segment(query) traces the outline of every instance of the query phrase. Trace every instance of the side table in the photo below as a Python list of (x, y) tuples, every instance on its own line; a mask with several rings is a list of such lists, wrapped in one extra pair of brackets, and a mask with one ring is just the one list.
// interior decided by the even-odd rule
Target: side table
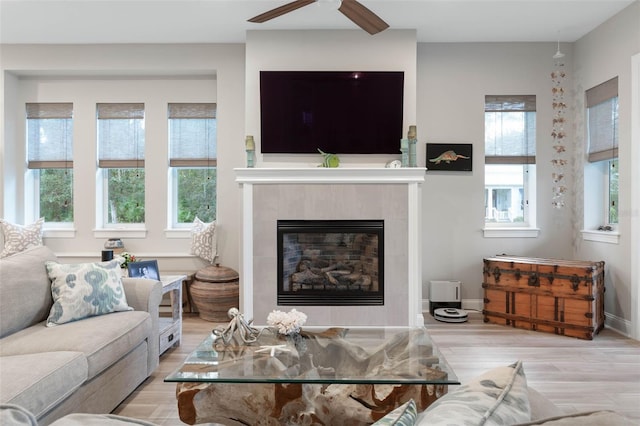
[(162, 354), (171, 347), (176, 347), (180, 345), (182, 330), (182, 282), (186, 279), (186, 275), (168, 275), (161, 278), (163, 294), (169, 293), (171, 302), (171, 317), (159, 317), (159, 353)]

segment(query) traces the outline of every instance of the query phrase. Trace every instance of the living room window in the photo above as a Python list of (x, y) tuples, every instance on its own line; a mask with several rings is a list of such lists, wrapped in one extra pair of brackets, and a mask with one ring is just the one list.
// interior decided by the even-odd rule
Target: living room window
[(170, 200), (171, 211), (170, 215), (173, 228), (189, 227), (196, 217), (205, 222), (210, 222), (216, 219), (217, 145), (216, 103), (170, 103), (168, 107), (169, 153), (170, 179), (171, 183)]
[(604, 231), (616, 231), (618, 223), (618, 210), (619, 206), (618, 193), (618, 81), (616, 77), (586, 91), (588, 156), (585, 168), (585, 229)]
[(536, 95), (486, 95), (485, 101), (485, 228), (500, 227), (535, 227), (535, 221), (536, 106)]
[(27, 149), (27, 186), (34, 198), (31, 203), (26, 203), (33, 208), (32, 214), (33, 218), (44, 217), (46, 225), (69, 226), (73, 223), (74, 218), (73, 209), (73, 103), (26, 103)]
[(144, 103), (99, 103), (96, 110), (97, 124), (98, 158), (98, 176), (102, 183), (98, 188), (98, 206), (102, 206), (101, 220), (103, 227), (129, 227), (133, 224), (145, 223), (145, 180), (144, 157), (145, 142), (144, 109)]

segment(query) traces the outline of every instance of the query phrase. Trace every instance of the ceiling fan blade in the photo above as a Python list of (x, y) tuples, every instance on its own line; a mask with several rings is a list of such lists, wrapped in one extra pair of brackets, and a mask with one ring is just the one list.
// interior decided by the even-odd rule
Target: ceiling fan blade
[(384, 30), (390, 26), (374, 13), (370, 10), (355, 0), (342, 0), (342, 3), (338, 10), (357, 25), (370, 34), (373, 35)]
[(247, 22), (262, 23), (285, 14), (310, 4), (316, 2), (316, 0), (296, 0), (286, 4), (277, 8), (273, 9), (249, 19)]

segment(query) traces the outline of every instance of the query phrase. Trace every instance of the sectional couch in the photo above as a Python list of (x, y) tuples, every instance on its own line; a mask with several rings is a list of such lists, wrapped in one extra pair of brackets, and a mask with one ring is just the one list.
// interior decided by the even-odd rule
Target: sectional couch
[[(49, 265), (61, 266), (53, 252), (45, 246), (38, 246), (0, 260), (0, 404), (13, 404), (23, 407), (34, 415), (40, 425), (46, 425), (69, 413), (109, 413), (154, 371), (159, 361), (158, 316), (162, 293), (161, 282), (153, 280), (126, 278), (119, 280), (119, 270), (108, 269), (108, 276), (117, 278), (120, 295), (126, 309), (104, 314), (94, 314), (80, 320), (72, 319), (60, 324), (51, 324), (52, 317), (63, 318), (66, 313), (50, 310), (57, 300), (52, 294)], [(98, 299), (100, 304), (110, 302)]]

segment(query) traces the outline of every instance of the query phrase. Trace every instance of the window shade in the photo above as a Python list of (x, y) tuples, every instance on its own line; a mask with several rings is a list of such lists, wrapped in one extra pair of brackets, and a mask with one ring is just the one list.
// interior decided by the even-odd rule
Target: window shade
[(168, 106), (168, 119), (205, 119), (209, 118), (214, 119), (216, 118), (216, 103), (170, 103)]
[(73, 114), (73, 103), (26, 103), (28, 159), (28, 168), (33, 169), (58, 168), (73, 168), (73, 124), (72, 120)]
[(144, 127), (144, 103), (98, 103), (97, 108), (97, 116), (99, 155), (98, 162), (100, 168), (133, 168), (144, 167), (145, 134)]
[(588, 154), (588, 161), (594, 162), (613, 159), (618, 157), (618, 78), (616, 77), (593, 88), (586, 91), (588, 139), (589, 143)]
[(519, 111), (536, 111), (536, 95), (487, 95), (485, 98), (485, 112), (496, 112)]
[(536, 95), (486, 95), (485, 100), (485, 164), (535, 164), (536, 142)]
[(144, 119), (144, 103), (99, 103), (97, 106), (97, 119)]
[(213, 167), (217, 165), (217, 134), (216, 103), (170, 103), (168, 108), (170, 150), (170, 167)]

